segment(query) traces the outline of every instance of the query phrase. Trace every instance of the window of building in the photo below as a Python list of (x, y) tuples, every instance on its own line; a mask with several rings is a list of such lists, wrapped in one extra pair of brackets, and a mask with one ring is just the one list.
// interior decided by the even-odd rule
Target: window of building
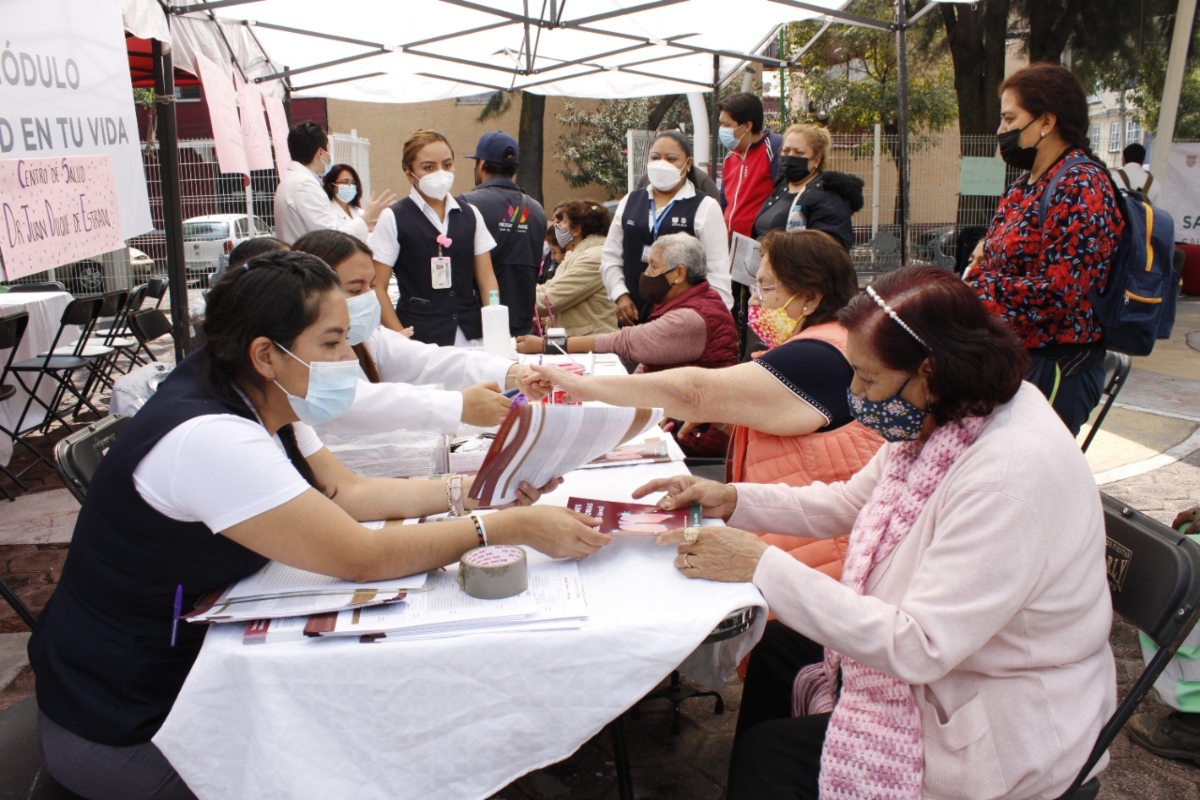
[(1110, 127), (1110, 138), (1108, 152), (1120, 152), (1122, 148), (1121, 141), (1121, 131), (1119, 122), (1113, 122)]
[(1088, 132), (1088, 137), (1091, 148), (1095, 150), (1100, 148), (1100, 125), (1090, 125)]
[(1126, 129), (1126, 144), (1142, 143), (1143, 135), (1141, 125), (1133, 120), (1127, 120)]
[(175, 97), (177, 102), (199, 102), (201, 98), (201, 86), (196, 85), (192, 86), (176, 86), (174, 91)]

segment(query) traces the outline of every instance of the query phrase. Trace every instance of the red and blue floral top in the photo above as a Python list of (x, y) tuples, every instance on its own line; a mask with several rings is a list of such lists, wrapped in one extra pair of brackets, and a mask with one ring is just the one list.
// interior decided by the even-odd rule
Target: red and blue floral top
[(984, 241), (983, 259), (977, 284), (980, 297), (991, 312), (1006, 320), (1019, 336), (1025, 348), (1031, 350), (1059, 344), (1087, 344), (1101, 340), (1104, 332), (1086, 295), (1090, 289), (1103, 287), (1108, 277), (1110, 265), (1125, 224), (1114, 191), (1103, 167), (1093, 162), (1077, 164), (1066, 170), (1059, 180), (1050, 203), (1046, 220), (1039, 220), (1039, 204), (1059, 161), (1031, 186), (1024, 175), (1011, 185), (1001, 200)]

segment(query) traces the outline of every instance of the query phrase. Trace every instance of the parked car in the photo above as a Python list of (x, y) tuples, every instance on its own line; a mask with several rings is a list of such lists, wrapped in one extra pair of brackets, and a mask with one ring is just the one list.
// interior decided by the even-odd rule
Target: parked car
[(185, 261), (188, 278), (199, 278), (202, 283), (207, 283), (211, 276), (223, 269), (229, 253), (240, 243), (251, 238), (274, 235), (271, 228), (258, 217), (249, 217), (245, 214), (217, 214), (190, 218), (183, 222), (183, 235), (185, 246)]

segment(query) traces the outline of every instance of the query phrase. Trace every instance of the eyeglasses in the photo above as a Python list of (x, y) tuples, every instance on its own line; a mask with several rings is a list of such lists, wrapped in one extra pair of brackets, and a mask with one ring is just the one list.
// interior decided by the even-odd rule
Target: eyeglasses
[(760, 303), (764, 300), (764, 292), (778, 288), (780, 284), (761, 285), (756, 281), (749, 286), (753, 295)]

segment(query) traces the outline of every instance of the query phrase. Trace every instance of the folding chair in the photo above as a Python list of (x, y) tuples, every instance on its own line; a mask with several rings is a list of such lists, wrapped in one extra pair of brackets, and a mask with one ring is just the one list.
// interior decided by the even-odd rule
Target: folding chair
[(1108, 541), (1106, 563), (1114, 611), (1153, 640), (1159, 649), (1102, 729), (1092, 750), (1073, 783), (1059, 800), (1087, 800), (1096, 797), (1099, 790), (1098, 777), (1084, 783), (1088, 774), (1135, 711), (1144, 694), (1148, 691), (1193, 627), (1200, 612), (1200, 547), (1186, 537), (1106, 495), (1102, 495)]
[[(0, 352), (8, 350), (8, 356), (0, 372), (0, 402), (7, 400), (17, 393), (16, 387), (6, 383), (18, 347), (23, 339), (29, 318), (27, 312), (22, 311), (11, 315), (0, 317)], [(50, 466), (51, 461), (43, 455), (22, 436), (18, 434), (20, 420), (12, 430), (0, 425), (0, 434), (6, 435), (14, 441), (14, 450), (17, 444), (25, 448), (39, 460)], [(11, 472), (4, 466), (0, 466), (0, 470), (23, 490), (28, 488), (19, 478), (34, 464), (30, 464), (23, 470), (15, 474)], [(9, 500), (15, 499), (7, 490), (0, 487)]]
[(100, 462), (129, 420), (122, 416), (108, 416), (96, 423), (90, 424), (84, 429), (76, 432), (60, 441), (55, 448), (54, 458), (56, 471), (64, 484), (82, 505), (93, 476)]
[(16, 284), (10, 285), (8, 290), (10, 293), (21, 292), (66, 292), (66, 287), (62, 282), (56, 281)]
[[(104, 302), (103, 297), (74, 298), (63, 311), (59, 328), (47, 353), (12, 364), (7, 369), (30, 396), (14, 429), (17, 434), (40, 428), (46, 430), (53, 421), (58, 421), (70, 430), (71, 426), (58, 410), (64, 395), (69, 393), (76, 399), (76, 406), (86, 405), (99, 416), (103, 416), (74, 383), (72, 375), (78, 370), (93, 366), (95, 358), (81, 355)], [(71, 326), (79, 326), (80, 334), (70, 355), (54, 355), (66, 329)], [(34, 402), (46, 410), (47, 416), (45, 420), (29, 428), (24, 427), (25, 420)], [(55, 391), (49, 404), (42, 400), (37, 393), (46, 377), (55, 382)], [(25, 374), (36, 375), (29, 386), (23, 378)]]
[[(96, 331), (101, 319), (107, 319), (106, 325), (110, 325), (125, 306), (129, 292), (125, 290), (117, 290), (100, 295), (102, 302), (97, 318), (92, 327), (86, 331), (86, 340), (82, 332), (79, 340), (73, 344), (60, 346), (48, 353), (57, 356), (74, 355), (94, 360), (81, 393), (86, 398), (90, 399), (102, 385), (111, 386), (110, 374), (115, 367), (115, 361), (120, 353), (118, 349), (104, 341), (105, 337), (98, 336)], [(127, 346), (136, 348), (136, 341), (128, 340)], [(81, 406), (77, 405), (72, 416), (78, 415)], [(40, 353), (38, 357), (45, 357), (47, 353)]]
[(1132, 362), (1130, 356), (1110, 351), (1105, 354), (1105, 383), (1102, 391), (1103, 403), (1080, 449), (1086, 452), (1125, 383), (1130, 373)]
[(168, 288), (168, 280), (164, 277), (156, 276), (148, 278), (146, 297), (155, 300), (155, 309), (160, 308), (164, 297)]
[(156, 308), (139, 311), (131, 315), (129, 321), (131, 330), (142, 348), (152, 360), (158, 361), (148, 347), (148, 343), (170, 333), (172, 329), (172, 324), (164, 312)]

